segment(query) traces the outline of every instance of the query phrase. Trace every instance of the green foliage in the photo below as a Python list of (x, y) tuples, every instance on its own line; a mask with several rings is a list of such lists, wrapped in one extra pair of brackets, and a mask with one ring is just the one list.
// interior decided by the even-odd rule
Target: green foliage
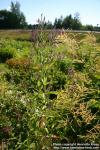
[[(10, 90), (6, 91), (5, 96), (0, 94), (0, 98), (1, 104), (2, 104), (0, 110), (1, 108), (1, 112), (0, 129), (0, 133), (1, 131), (0, 138), (0, 142), (3, 138), (3, 140), (7, 140), (9, 139), (9, 148), (14, 149), (17, 145), (18, 140), (22, 141), (22, 142), (27, 138), (28, 134), (28, 123), (26, 117), (27, 117), (26, 112), (27, 112), (26, 109), (25, 105), (20, 101), (18, 100), (18, 96), (19, 97), (17, 93), (19, 92), (15, 93), (17, 94), (15, 97), (14, 91), (13, 91), (9, 89)], [(13, 141), (11, 140), (10, 139), (13, 139)]]
[(62, 16), (59, 18), (58, 19), (56, 18), (54, 23), (54, 27), (57, 29), (63, 29), (61, 28), (67, 29), (80, 30), (82, 26), (81, 21), (80, 23), (79, 15), (75, 14), (77, 15), (73, 18), (71, 14), (69, 15), (64, 18)]
[(71, 59), (65, 58), (67, 59), (62, 60), (58, 60), (57, 63), (56, 61), (58, 69), (64, 73), (68, 73), (69, 69), (71, 69), (73, 67), (72, 63), (73, 63)]
[(100, 37), (96, 37), (98, 38), (96, 39), (97, 43), (100, 43)]
[(15, 5), (12, 1), (11, 4), (11, 12), (17, 16), (19, 21), (19, 28), (25, 28), (26, 24), (27, 25), (25, 17), (23, 13), (21, 12), (20, 7), (20, 3), (16, 1)]
[(16, 1), (15, 5), (12, 1), (11, 4), (11, 12), (12, 12), (18, 16), (20, 16), (20, 12), (21, 14), (20, 9), (20, 3)]
[(25, 28), (27, 25), (26, 20), (24, 15), (20, 10), (20, 5), (17, 1), (15, 4), (12, 2), (11, 3), (11, 11), (5, 10), (0, 10), (0, 17), (3, 19), (0, 19), (0, 29), (14, 29)]
[(86, 25), (85, 29), (89, 31), (93, 31), (93, 26), (91, 25)]
[(66, 84), (66, 76), (65, 76), (60, 72), (56, 72), (58, 73), (54, 75), (53, 80), (53, 88), (54, 92), (55, 90), (64, 89), (64, 85)]
[(13, 14), (12, 12), (5, 10), (0, 10), (0, 16), (4, 19), (0, 20), (0, 29), (14, 29), (19, 28), (19, 20), (16, 14)]
[(0, 49), (1, 53), (11, 53), (11, 54), (13, 57), (9, 57), (11, 58), (15, 57), (13, 56), (17, 57), (21, 57), (24, 56), (22, 57), (28, 56), (30, 47), (31, 47), (31, 43), (26, 41), (20, 41), (5, 39), (0, 39)]
[(74, 63), (74, 68), (79, 71), (82, 71), (84, 68), (84, 62), (83, 62), (80, 60), (74, 60), (73, 65)]
[(3, 49), (4, 48), (0, 48), (0, 63), (4, 63), (5, 62), (9, 59), (14, 57), (15, 56), (15, 52), (14, 51), (7, 48)]
[[(94, 35), (89, 34), (85, 35), (81, 38), (77, 35), (67, 34), (65, 32), (64, 38), (61, 36), (55, 38), (49, 42), (47, 39), (47, 35), (41, 30), (40, 36), (36, 41), (32, 43), (23, 41), (8, 40), (0, 39), (0, 49), (9, 52), (10, 50), (15, 51), (14, 58), (9, 59), (0, 64), (0, 108), (1, 112), (0, 127), (0, 142), (5, 141), (6, 148), (14, 150), (15, 149), (25, 150), (30, 149), (51, 149), (52, 141), (56, 141), (60, 142), (64, 141), (67, 143), (93, 143), (91, 142), (99, 143), (100, 135), (100, 105), (99, 101), (100, 93), (99, 89), (100, 87), (100, 75), (99, 77), (100, 70), (99, 63), (100, 59), (99, 57), (100, 49), (98, 44)], [(57, 40), (62, 41), (57, 43)]]

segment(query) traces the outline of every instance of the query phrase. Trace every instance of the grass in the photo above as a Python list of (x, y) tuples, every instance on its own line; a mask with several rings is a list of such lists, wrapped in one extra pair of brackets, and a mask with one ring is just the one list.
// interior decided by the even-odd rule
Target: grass
[[(22, 41), (25, 40), (26, 40), (26, 41), (31, 39), (31, 30), (6, 30), (6, 33), (5, 30), (0, 30), (0, 38), (6, 38), (11, 39), (15, 40), (13, 39), (21, 41), (22, 39)], [(81, 32), (78, 33), (76, 32), (75, 31), (73, 35), (73, 31), (72, 31), (68, 33), (70, 33), (70, 36), (74, 37), (73, 36), (77, 38), (79, 40), (80, 40), (85, 37), (86, 33), (84, 32), (81, 33)], [(97, 41), (100, 37), (100, 33), (90, 32), (96, 37)], [(48, 31), (49, 33), (49, 30)]]
[(29, 41), (31, 38), (31, 31), (23, 30), (5, 30), (7, 31), (3, 30), (0, 30), (0, 38), (10, 39), (22, 41)]
[[(0, 40), (0, 51), (5, 52), (5, 61), (0, 63), (0, 100), (1, 106), (0, 135), (0, 140), (1, 144), (7, 147), (12, 150), (17, 149), (24, 150), (31, 149), (35, 150), (46, 149), (53, 149), (52, 142), (63, 143), (63, 142), (68, 143), (99, 143), (100, 133), (100, 104), (99, 99), (100, 89), (100, 46), (98, 41), (97, 43), (97, 35), (92, 34), (88, 33), (65, 33), (56, 37), (52, 35), (53, 40), (48, 40), (48, 36), (43, 31), (39, 34), (37, 39), (33, 42), (27, 40), (29, 36), (29, 32), (23, 31), (1, 31), (0, 35), (4, 35)], [(14, 54), (11, 59), (6, 56), (6, 53), (10, 53), (14, 50)], [(4, 58), (2, 54), (1, 57)], [(24, 41), (21, 39), (22, 37)]]

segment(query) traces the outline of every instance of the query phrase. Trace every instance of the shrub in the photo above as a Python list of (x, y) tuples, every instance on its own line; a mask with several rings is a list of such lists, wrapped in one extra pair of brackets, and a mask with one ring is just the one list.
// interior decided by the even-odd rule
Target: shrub
[(53, 80), (52, 83), (52, 88), (54, 89), (51, 89), (55, 91), (56, 90), (64, 89), (64, 87), (66, 83), (66, 76), (60, 72), (57, 72), (54, 76), (52, 80)]
[(100, 37), (97, 37), (96, 42), (99, 43), (100, 43)]
[(14, 58), (7, 60), (6, 63), (10, 68), (16, 68), (16, 69), (20, 68), (23, 69), (21, 68), (28, 69), (30, 67), (31, 63), (29, 59), (27, 58)]
[(4, 49), (0, 49), (0, 63), (4, 63), (9, 59), (13, 58), (15, 55), (14, 51), (12, 50)]
[(79, 60), (74, 60), (73, 63), (75, 69), (79, 71), (83, 71), (84, 67), (85, 69), (84, 65), (85, 63), (83, 61)]
[(68, 74), (68, 69), (71, 68), (72, 68), (72, 60), (67, 58), (66, 59), (60, 60), (59, 60), (56, 62), (57, 66), (57, 68), (61, 71), (66, 74), (67, 72)]

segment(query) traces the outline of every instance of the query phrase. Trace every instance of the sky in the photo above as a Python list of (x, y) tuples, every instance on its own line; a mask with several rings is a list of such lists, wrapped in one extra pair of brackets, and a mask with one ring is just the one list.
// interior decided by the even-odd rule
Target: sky
[[(70, 14), (72, 14), (73, 17), (76, 12), (79, 12), (80, 16), (80, 21), (81, 19), (82, 24), (86, 25), (87, 24), (91, 24), (95, 26), (96, 26), (98, 23), (100, 27), (100, 0), (17, 0), (18, 1), (19, 1), (21, 6), (21, 10), (24, 14), (26, 18), (27, 22), (33, 24), (37, 22), (38, 18), (40, 18), (42, 12), (46, 19), (46, 21), (51, 20), (49, 21), (54, 22), (55, 18), (59, 18), (61, 16), (65, 17), (66, 16)], [(16, 0), (5, 0), (0, 0), (0, 10), (3, 9), (8, 9), (9, 11), (11, 1), (16, 2)]]

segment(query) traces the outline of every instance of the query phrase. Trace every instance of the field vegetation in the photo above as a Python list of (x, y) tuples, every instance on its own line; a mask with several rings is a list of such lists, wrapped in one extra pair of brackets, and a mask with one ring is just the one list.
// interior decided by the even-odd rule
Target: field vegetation
[(100, 35), (92, 33), (72, 33), (63, 31), (63, 34), (56, 35), (45, 32), (41, 30), (33, 42), (31, 37), (30, 32), (14, 31), (0, 31), (0, 114), (0, 139), (1, 147), (11, 150), (42, 150), (40, 149), (48, 150), (53, 149), (52, 144), (53, 142), (68, 143), (96, 143), (100, 144), (100, 88)]

